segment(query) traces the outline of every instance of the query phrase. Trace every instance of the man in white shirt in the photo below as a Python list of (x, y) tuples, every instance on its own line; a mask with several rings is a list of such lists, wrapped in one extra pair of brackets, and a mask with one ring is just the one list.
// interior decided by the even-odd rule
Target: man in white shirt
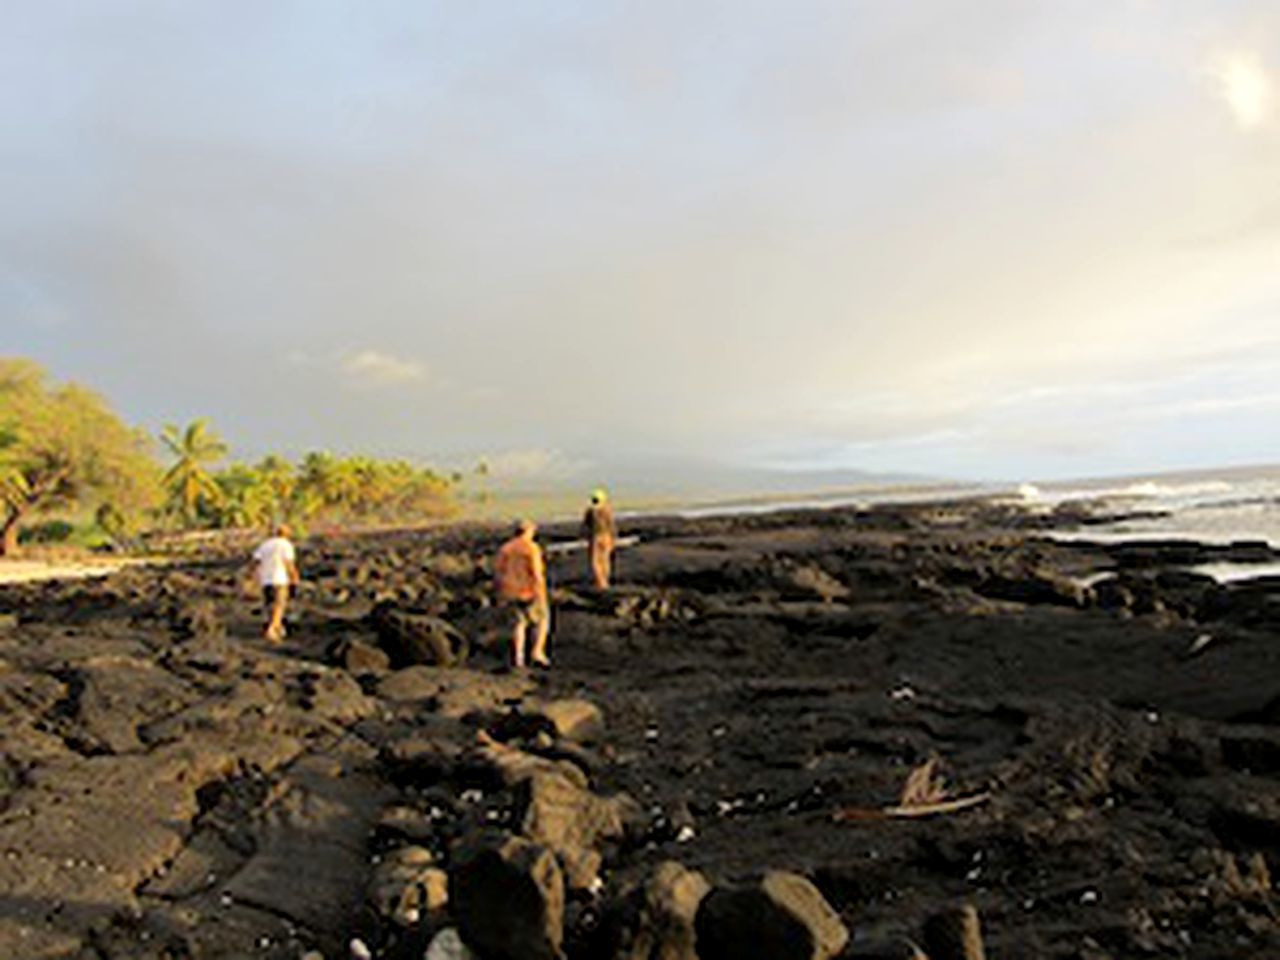
[(270, 642), (279, 643), (285, 635), (284, 618), (291, 586), (298, 585), (300, 577), (296, 564), (296, 554), (294, 546), (289, 539), (290, 531), (287, 525), (281, 523), (275, 530), (275, 535), (259, 545), (253, 554), (258, 584), (262, 589), (269, 615), (263, 636)]

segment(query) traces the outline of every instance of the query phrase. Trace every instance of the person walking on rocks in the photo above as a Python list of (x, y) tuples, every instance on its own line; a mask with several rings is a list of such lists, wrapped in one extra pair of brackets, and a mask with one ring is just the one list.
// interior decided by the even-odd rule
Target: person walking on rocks
[(279, 643), (285, 636), (284, 619), (291, 587), (295, 587), (300, 581), (295, 548), (290, 539), (290, 529), (286, 524), (280, 524), (275, 528), (274, 535), (260, 544), (253, 553), (258, 584), (261, 588), (268, 613), (268, 619), (264, 629), (264, 638), (273, 643)]
[(495, 561), (495, 588), (499, 602), (511, 616), (511, 653), (513, 666), (518, 669), (526, 665), (525, 647), (528, 628), (533, 625), (535, 638), (527, 659), (535, 665), (550, 667), (546, 651), (550, 622), (545, 566), (542, 550), (535, 540), (537, 525), (528, 519), (519, 521), (515, 535), (500, 548)]
[(612, 556), (617, 542), (617, 527), (613, 510), (603, 489), (597, 489), (592, 493), (590, 505), (585, 512), (582, 525), (584, 535), (588, 542), (588, 553), (589, 569), (596, 590), (605, 590), (609, 588), (612, 566)]

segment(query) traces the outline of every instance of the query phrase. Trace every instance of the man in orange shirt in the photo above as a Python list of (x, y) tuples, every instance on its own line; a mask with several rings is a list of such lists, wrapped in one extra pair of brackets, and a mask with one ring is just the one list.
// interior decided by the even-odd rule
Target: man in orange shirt
[(528, 660), (537, 666), (550, 667), (546, 651), (550, 620), (544, 559), (541, 549), (535, 541), (537, 526), (532, 520), (523, 520), (518, 524), (516, 535), (501, 546), (495, 561), (495, 588), (500, 603), (510, 611), (512, 618), (512, 664), (517, 668), (525, 667), (525, 644), (528, 627), (532, 624), (535, 630), (534, 642)]

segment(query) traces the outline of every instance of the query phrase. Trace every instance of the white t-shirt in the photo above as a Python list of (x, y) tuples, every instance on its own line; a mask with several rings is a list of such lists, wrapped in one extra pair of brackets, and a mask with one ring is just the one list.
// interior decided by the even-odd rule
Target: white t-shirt
[(295, 561), (295, 548), (287, 538), (276, 536), (265, 541), (254, 551), (253, 558), (258, 564), (258, 581), (261, 586), (275, 586), (288, 585), (291, 581), (287, 564)]

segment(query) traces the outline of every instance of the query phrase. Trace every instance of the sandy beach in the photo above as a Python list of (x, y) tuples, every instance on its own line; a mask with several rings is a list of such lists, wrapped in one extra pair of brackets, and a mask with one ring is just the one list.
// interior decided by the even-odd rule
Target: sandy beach
[[(1031, 516), (1012, 507), (977, 501), (685, 520), (654, 518), (627, 525), (641, 542), (619, 555), (620, 586), (603, 596), (587, 590), (581, 555), (553, 552), (553, 669), (509, 673), (486, 599), (495, 534), (459, 528), (302, 544), (305, 582), (283, 647), (258, 639), (258, 610), (240, 594), (236, 561), (127, 569), (90, 579), (10, 584), (0, 590), (0, 733), (5, 761), (0, 782), (0, 955), (59, 957), (346, 957), (354, 937), (379, 958), (420, 958), (435, 938), (459, 936), (486, 957), (630, 958), (756, 956), (739, 945), (791, 933), (820, 957), (908, 958), (939, 921), (972, 904), (991, 957), (1075, 958), (1268, 956), (1280, 949), (1268, 868), (1280, 850), (1280, 745), (1272, 579), (1219, 584), (1185, 567), (1233, 558), (1230, 546), (1057, 542), (1044, 533), (1074, 526), (1071, 512)], [(903, 784), (933, 757), (930, 805), (903, 805)], [(548, 542), (577, 535), (551, 527)]]
[(140, 559), (130, 558), (118, 558), (106, 559), (92, 558), (72, 560), (12, 559), (0, 559), (0, 585), (53, 580), (71, 580), (106, 576), (130, 566), (149, 565), (164, 562), (161, 558)]

